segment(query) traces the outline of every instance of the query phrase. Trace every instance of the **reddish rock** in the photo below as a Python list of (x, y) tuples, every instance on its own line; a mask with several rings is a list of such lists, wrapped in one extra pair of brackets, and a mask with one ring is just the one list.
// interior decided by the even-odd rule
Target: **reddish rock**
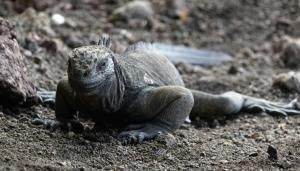
[(13, 29), (11, 25), (4, 19), (0, 18), (0, 103), (10, 105), (18, 105), (23, 104), (29, 101), (34, 99), (36, 96), (36, 92), (35, 88), (32, 83), (28, 78), (24, 61), (24, 57), (22, 55), (20, 51), (19, 45), (16, 39), (15, 33), (12, 31)]
[(3, 19), (3, 18), (0, 17), (0, 36), (4, 36), (10, 39), (14, 39), (16, 38), (16, 34), (14, 30), (13, 31), (13, 26), (11, 24), (10, 25), (8, 21)]

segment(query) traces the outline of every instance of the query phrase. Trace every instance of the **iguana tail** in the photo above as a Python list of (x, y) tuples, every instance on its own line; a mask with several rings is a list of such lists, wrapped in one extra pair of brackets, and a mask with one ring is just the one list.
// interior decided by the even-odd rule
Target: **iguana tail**
[(232, 60), (232, 57), (226, 53), (207, 50), (202, 49), (198, 49), (181, 46), (175, 45), (171, 45), (160, 43), (152, 43), (153, 47), (166, 56), (171, 61), (174, 63), (185, 62), (192, 64), (209, 65), (219, 64), (228, 61)]
[(194, 106), (190, 115), (191, 119), (197, 117), (209, 118), (213, 118), (217, 116), (221, 116), (237, 114), (242, 111), (252, 113), (257, 113), (264, 112), (273, 115), (277, 115), (286, 117), (290, 115), (300, 115), (300, 110), (299, 103), (297, 99), (292, 100), (291, 102), (286, 104), (282, 103), (269, 101), (261, 98), (257, 98), (248, 96), (232, 91), (217, 95), (207, 93), (196, 90), (191, 90), (194, 98)]

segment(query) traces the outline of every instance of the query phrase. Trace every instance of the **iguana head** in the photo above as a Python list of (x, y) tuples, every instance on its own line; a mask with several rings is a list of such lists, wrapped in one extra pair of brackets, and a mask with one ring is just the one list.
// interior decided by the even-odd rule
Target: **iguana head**
[(113, 53), (110, 49), (110, 39), (108, 35), (103, 35), (99, 41), (98, 45), (85, 46), (74, 49), (71, 53), (69, 57), (68, 64), (68, 77), (70, 85), (76, 90), (78, 90), (81, 92), (89, 92), (94, 91), (97, 87), (111, 78), (115, 71), (114, 70)]

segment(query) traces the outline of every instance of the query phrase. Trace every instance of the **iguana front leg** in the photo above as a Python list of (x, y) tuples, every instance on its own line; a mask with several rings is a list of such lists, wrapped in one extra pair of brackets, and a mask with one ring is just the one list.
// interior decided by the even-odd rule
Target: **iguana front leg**
[[(69, 130), (71, 129), (75, 131), (81, 131), (84, 129), (83, 125), (79, 122), (75, 116), (76, 112), (76, 99), (73, 90), (66, 79), (59, 82), (56, 93), (44, 91), (41, 91), (38, 95), (45, 101), (49, 100), (49, 101), (53, 100), (55, 103), (55, 108), (56, 120), (35, 119), (34, 121), (37, 123), (41, 123), (45, 125), (46, 127), (51, 129), (54, 130), (58, 128), (61, 128), (65, 130)], [(56, 95), (54, 100), (53, 95)]]
[(236, 114), (241, 111), (250, 112), (252, 113), (265, 112), (269, 114), (273, 114), (286, 116), (289, 115), (300, 114), (300, 109), (297, 105), (297, 100), (293, 100), (291, 103), (287, 104), (278, 103), (259, 98), (256, 98), (240, 94), (232, 91), (219, 95), (215, 95), (195, 90), (191, 90), (193, 94), (194, 98), (194, 102), (195, 104), (193, 108), (190, 116), (193, 120), (196, 116), (203, 117), (212, 118), (218, 116), (222, 116), (227, 115)]
[(66, 79), (61, 81), (60, 81), (57, 87), (56, 96), (56, 105), (55, 109), (56, 119), (60, 127), (63, 129), (74, 130), (72, 131), (80, 132), (84, 130), (84, 126), (80, 123), (76, 117), (77, 108), (76, 99), (76, 95)]
[(145, 140), (152, 139), (161, 134), (167, 132), (171, 132), (180, 127), (192, 109), (194, 101), (192, 94), (189, 90), (183, 87), (177, 86), (163, 86), (165, 87), (152, 88), (146, 89), (141, 92), (138, 97), (127, 110), (130, 116), (129, 117), (138, 124), (131, 124), (122, 132), (120, 134), (121, 141), (125, 144), (132, 143), (141, 143)]

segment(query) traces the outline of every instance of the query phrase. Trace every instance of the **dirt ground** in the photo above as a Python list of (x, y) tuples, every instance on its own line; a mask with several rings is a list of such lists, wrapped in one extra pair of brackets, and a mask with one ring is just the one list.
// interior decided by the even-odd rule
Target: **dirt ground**
[[(156, 0), (150, 1), (154, 8), (154, 13), (149, 21), (144, 21), (130, 19), (126, 21), (110, 19), (113, 11), (129, 1), (105, 0), (101, 1), (93, 0), (39, 1), (35, 0), (21, 1), (0, 0), (0, 15), (15, 25), (18, 41), (21, 46), (31, 78), (36, 86), (54, 91), (59, 80), (66, 75), (66, 61), (68, 53), (72, 48), (95, 43), (101, 33), (105, 32), (112, 35), (114, 51), (120, 52), (130, 44), (141, 40), (149, 42), (162, 42), (176, 44), (183, 44), (191, 47), (202, 48), (226, 52), (233, 56), (233, 61), (216, 66), (205, 67), (179, 63), (177, 67), (182, 75), (187, 87), (213, 93), (220, 93), (231, 90), (253, 96), (266, 98), (272, 100), (287, 102), (297, 97), (297, 93), (287, 93), (272, 87), (273, 79), (278, 74), (297, 70), (284, 67), (279, 57), (281, 53), (281, 40), (287, 36), (297, 39), (300, 35), (300, 0), (283, 1), (261, 0), (190, 0), (183, 4), (178, 0), (170, 0), (164, 1)], [(31, 125), (31, 119), (37, 116), (44, 118), (55, 118), (54, 112), (51, 108), (39, 105), (28, 108), (0, 108), (0, 170), (300, 170), (300, 117), (292, 116), (287, 119), (280, 117), (274, 117), (263, 113), (254, 115), (244, 113), (236, 117), (209, 121), (198, 120), (185, 125), (174, 133), (174, 142), (169, 142), (167, 138), (162, 138), (142, 144), (124, 146), (116, 139), (117, 131), (98, 133), (93, 136), (70, 132), (66, 133), (58, 131), (52, 132), (42, 127)], [(56, 13), (63, 15), (66, 20), (64, 24), (58, 25), (51, 22), (50, 17)], [(278, 151), (278, 160), (270, 160), (267, 150), (270, 145)], [(27, 9), (30, 5), (35, 8)]]

